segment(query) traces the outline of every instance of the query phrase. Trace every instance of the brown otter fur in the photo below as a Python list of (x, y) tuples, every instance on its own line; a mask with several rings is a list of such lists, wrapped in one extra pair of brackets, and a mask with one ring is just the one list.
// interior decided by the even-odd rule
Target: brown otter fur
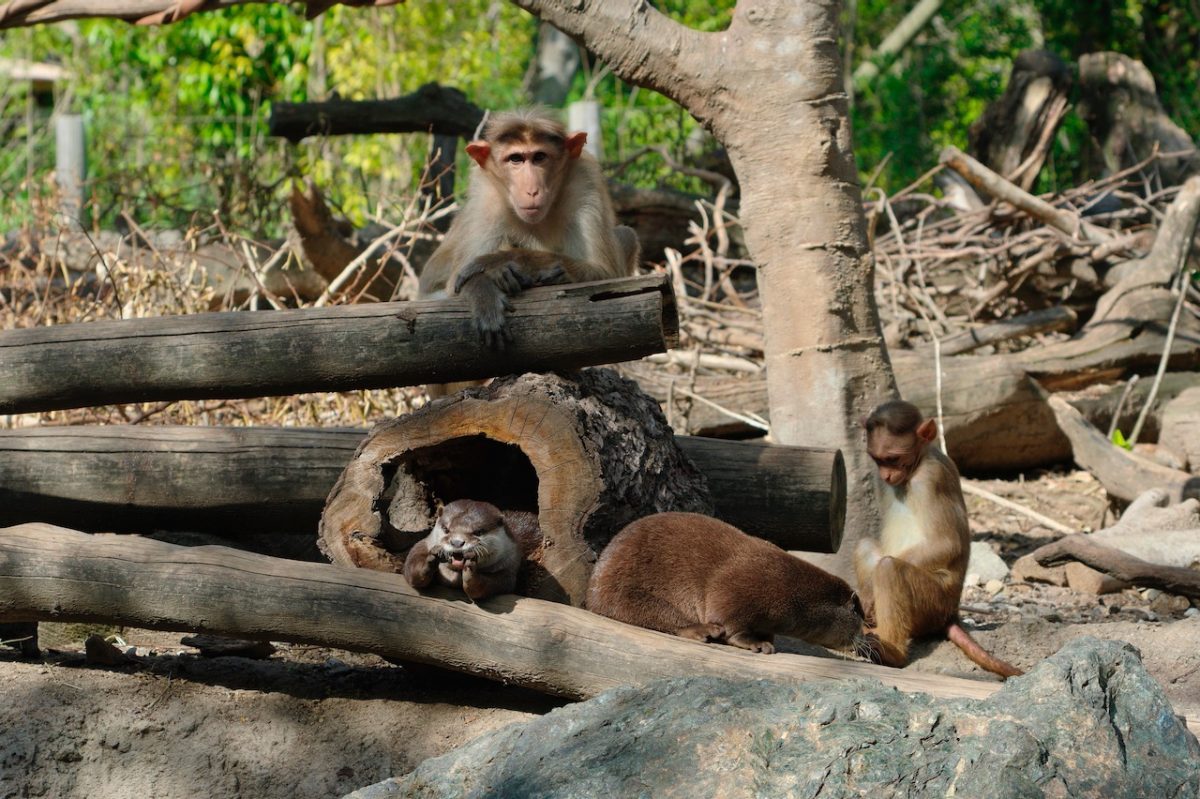
[(435, 581), (451, 587), (461, 587), (474, 601), (498, 594), (513, 592), (530, 544), (526, 539), (538, 536), (535, 516), (531, 513), (511, 511), (505, 514), (489, 503), (465, 499), (453, 501), (443, 508), (430, 534), (413, 546), (406, 557), (403, 573), (412, 587), (422, 589)]
[(774, 544), (748, 535), (726, 523), (698, 514), (673, 512), (651, 515), (627, 525), (605, 548), (591, 577), (586, 602), (588, 610), (631, 624), (702, 641), (713, 641), (768, 654), (774, 651), (773, 639), (776, 634), (792, 636), (823, 646), (839, 649), (851, 647), (862, 631), (863, 619), (858, 597), (846, 582), (785, 552)]

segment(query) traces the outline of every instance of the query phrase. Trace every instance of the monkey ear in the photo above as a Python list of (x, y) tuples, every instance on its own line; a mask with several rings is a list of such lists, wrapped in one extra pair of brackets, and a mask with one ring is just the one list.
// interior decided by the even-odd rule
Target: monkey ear
[(917, 436), (923, 441), (928, 443), (937, 438), (937, 425), (934, 419), (926, 419), (920, 424), (916, 430)]
[(491, 147), (486, 141), (474, 141), (466, 145), (466, 151), (471, 158), (482, 168), (487, 168)]
[(577, 132), (568, 136), (565, 141), (564, 146), (566, 152), (571, 159), (576, 159), (580, 157), (587, 139), (587, 132)]

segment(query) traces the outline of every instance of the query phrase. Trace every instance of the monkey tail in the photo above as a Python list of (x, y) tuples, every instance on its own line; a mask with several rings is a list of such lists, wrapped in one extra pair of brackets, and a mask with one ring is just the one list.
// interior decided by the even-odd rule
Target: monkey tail
[(952, 620), (946, 629), (947, 638), (953, 643), (973, 662), (982, 668), (1005, 678), (1023, 675), (1023, 671), (1004, 661), (990, 654), (961, 627), (957, 620)]

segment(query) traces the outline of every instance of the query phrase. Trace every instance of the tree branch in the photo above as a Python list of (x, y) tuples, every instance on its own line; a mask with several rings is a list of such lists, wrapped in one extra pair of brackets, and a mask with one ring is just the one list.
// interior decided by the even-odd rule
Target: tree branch
[[(700, 64), (709, 62), (713, 56), (708, 45), (711, 35), (692, 30), (672, 20), (642, 0), (511, 0), (515, 4), (582, 42), (592, 52), (609, 65), (613, 72), (627, 82), (654, 89), (689, 109), (696, 108), (685, 93), (704, 95), (712, 89), (707, 76), (721, 73), (711, 68), (701, 69)], [(687, 80), (678, 79), (686, 74)]]
[[(0, 29), (20, 27), (83, 18), (114, 18), (137, 24), (165, 24), (176, 22), (197, 11), (210, 11), (248, 3), (271, 4), (290, 4), (282, 0), (103, 0), (96, 2), (89, 0), (10, 0), (0, 5)], [(332, 0), (306, 0), (306, 17), (311, 19), (339, 2)], [(340, 0), (340, 4), (351, 6), (381, 6), (397, 4), (404, 0)]]

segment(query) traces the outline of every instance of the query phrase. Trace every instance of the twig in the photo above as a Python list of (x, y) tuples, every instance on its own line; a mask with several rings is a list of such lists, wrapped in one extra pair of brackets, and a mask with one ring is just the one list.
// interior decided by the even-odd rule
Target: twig
[(1077, 530), (1054, 520), (1028, 507), (1007, 499), (985, 489), (964, 477), (961, 481), (964, 493), (971, 494), (1028, 517), (1036, 521), (1043, 526), (1063, 534), (1074, 534)]

